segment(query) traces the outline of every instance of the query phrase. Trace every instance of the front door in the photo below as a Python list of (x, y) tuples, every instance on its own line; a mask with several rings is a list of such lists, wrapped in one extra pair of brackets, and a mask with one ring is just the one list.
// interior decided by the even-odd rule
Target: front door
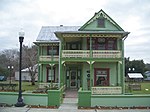
[(70, 88), (76, 88), (77, 86), (77, 70), (71, 70), (70, 73)]
[(94, 86), (109, 86), (109, 68), (95, 68), (94, 71)]

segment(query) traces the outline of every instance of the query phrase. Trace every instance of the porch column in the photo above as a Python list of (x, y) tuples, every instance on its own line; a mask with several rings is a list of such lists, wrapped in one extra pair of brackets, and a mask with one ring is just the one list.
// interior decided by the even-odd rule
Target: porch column
[(90, 90), (93, 85), (93, 61), (91, 61), (90, 64)]
[(59, 50), (59, 79), (58, 77), (59, 89), (61, 87), (62, 79), (62, 41), (60, 41)]
[(53, 74), (52, 76), (53, 72), (53, 66), (55, 65), (51, 64), (50, 63), (51, 71), (51, 87), (52, 89), (52, 85), (53, 81), (52, 83), (52, 78)]
[(54, 56), (53, 52), (54, 54), (53, 48), (53, 44), (52, 47), (52, 51), (51, 58), (52, 56), (51, 61), (53, 61)]
[(92, 58), (92, 35), (90, 33), (90, 58)]
[(38, 64), (38, 82), (41, 82), (41, 64)]
[(122, 76), (121, 69), (121, 61), (120, 61), (118, 62), (117, 63), (117, 85), (120, 86), (121, 84), (121, 74)]
[(96, 61), (87, 61), (88, 65), (89, 63), (90, 69), (90, 71), (89, 75), (90, 75), (89, 77), (87, 73), (87, 81), (88, 79), (87, 86), (88, 90), (91, 89), (92, 85), (93, 87), (93, 63)]
[(43, 81), (43, 64), (41, 64), (40, 69), (41, 69), (40, 72), (41, 70), (40, 74), (41, 78), (40, 77), (42, 83)]
[(122, 40), (122, 65), (121, 66), (122, 70), (121, 68), (122, 74), (121, 73), (122, 77), (122, 92), (124, 95), (125, 91), (125, 78), (124, 80), (125, 76), (125, 69), (124, 56), (124, 40)]

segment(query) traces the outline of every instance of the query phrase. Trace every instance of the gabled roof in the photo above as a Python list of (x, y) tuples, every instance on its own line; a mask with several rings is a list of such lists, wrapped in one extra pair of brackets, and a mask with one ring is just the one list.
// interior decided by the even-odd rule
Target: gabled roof
[(59, 41), (55, 34), (54, 33), (54, 32), (59, 31), (79, 31), (77, 30), (81, 27), (77, 26), (65, 26), (62, 25), (58, 26), (42, 26), (42, 27), (38, 36), (36, 40), (37, 41), (42, 42), (46, 41), (47, 42), (58, 42)]
[[(92, 24), (92, 22), (93, 22), (101, 17), (105, 18), (107, 20), (111, 23), (116, 27), (117, 30), (118, 28), (118, 31), (124, 31), (114, 20), (110, 17), (101, 9), (98, 13), (94, 13), (96, 14), (88, 21), (78, 30), (83, 31), (84, 31), (86, 27), (90, 24)], [(107, 30), (107, 29), (106, 28), (106, 30)]]

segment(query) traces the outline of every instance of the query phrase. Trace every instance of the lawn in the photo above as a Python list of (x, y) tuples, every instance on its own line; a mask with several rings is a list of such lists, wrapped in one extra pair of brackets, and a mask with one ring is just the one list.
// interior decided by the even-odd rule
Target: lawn
[[(36, 90), (34, 89), (38, 88), (38, 84), (39, 83), (35, 82), (35, 86), (34, 84), (32, 87), (31, 82), (22, 82), (22, 90), (29, 91)], [(19, 85), (19, 82), (17, 81), (13, 81), (10, 83), (14, 84), (18, 84)], [(0, 83), (8, 83), (9, 85), (9, 81), (1, 81)], [(18, 90), (19, 86), (18, 86), (17, 85), (16, 90)]]
[(141, 84), (141, 90), (135, 90), (133, 91), (132, 89), (132, 91), (128, 89), (128, 86), (129, 82), (126, 83), (126, 88), (125, 92), (127, 93), (138, 94), (150, 94), (150, 82), (137, 82)]
[[(126, 86), (125, 92), (127, 93), (138, 94), (150, 94), (150, 82), (139, 82), (141, 85), (141, 90), (139, 91), (130, 91), (128, 88), (128, 86), (129, 82), (128, 82), (125, 84)], [(38, 87), (38, 82), (35, 82), (35, 86), (34, 84), (32, 87), (31, 82), (22, 82), (22, 90), (28, 91), (32, 91), (37, 89)], [(19, 84), (19, 82), (18, 81), (14, 81), (11, 83), (16, 84), (20, 85)], [(9, 81), (1, 81), (0, 83), (8, 83), (9, 85)], [(16, 90), (18, 90), (18, 86), (17, 85)]]

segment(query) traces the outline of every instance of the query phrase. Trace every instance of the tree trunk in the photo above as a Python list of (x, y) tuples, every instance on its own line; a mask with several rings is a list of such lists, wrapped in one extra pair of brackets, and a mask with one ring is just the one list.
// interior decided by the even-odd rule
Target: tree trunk
[(35, 85), (35, 80), (34, 76), (35, 75), (31, 76), (31, 85)]

